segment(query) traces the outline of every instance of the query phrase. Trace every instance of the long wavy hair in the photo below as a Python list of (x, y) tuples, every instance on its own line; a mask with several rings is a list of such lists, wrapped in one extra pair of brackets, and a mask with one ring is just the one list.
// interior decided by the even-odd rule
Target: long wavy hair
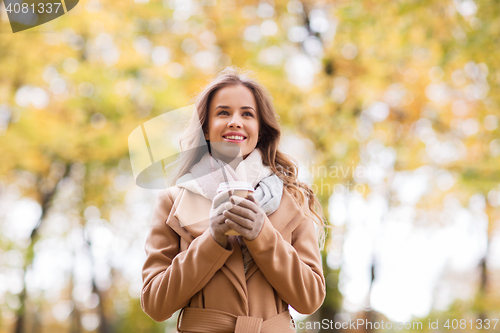
[[(248, 88), (253, 94), (256, 102), (259, 115), (259, 131), (260, 137), (256, 146), (261, 150), (263, 158), (263, 164), (270, 167), (273, 172), (283, 181), (284, 185), (299, 206), (307, 205), (309, 210), (308, 215), (319, 225), (318, 234), (321, 248), (324, 244), (324, 234), (325, 221), (321, 204), (310, 187), (306, 184), (298, 180), (298, 167), (295, 159), (281, 152), (278, 147), (281, 135), (277, 114), (272, 103), (272, 96), (265, 87), (252, 78), (253, 73), (249, 71), (244, 71), (232, 66), (220, 72), (197, 96), (195, 102), (195, 110), (187, 127), (180, 139), (180, 144), (182, 152), (179, 165), (173, 183), (190, 170), (193, 165), (200, 161), (201, 157), (209, 150), (210, 144), (205, 140), (204, 135), (208, 130), (209, 105), (215, 92), (225, 87), (235, 85), (242, 85)], [(309, 212), (313, 213), (312, 217)]]

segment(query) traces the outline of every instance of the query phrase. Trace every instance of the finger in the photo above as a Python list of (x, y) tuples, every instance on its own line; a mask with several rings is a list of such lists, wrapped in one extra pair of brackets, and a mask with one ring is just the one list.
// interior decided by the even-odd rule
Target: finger
[(258, 204), (257, 199), (252, 195), (254, 194), (250, 193), (247, 195), (247, 199), (255, 203), (256, 204)]
[(246, 199), (241, 200), (240, 202), (236, 204), (237, 201), (232, 197), (231, 198), (231, 204), (232, 202), (235, 206), (236, 205), (247, 208), (251, 210), (255, 213), (257, 213), (259, 208), (260, 208), (256, 203)]
[(253, 227), (253, 222), (250, 220), (225, 210), (224, 215), (227, 219), (229, 219), (247, 229), (252, 229)]
[(220, 229), (224, 234), (228, 231), (232, 229), (226, 222), (226, 219), (223, 219), (223, 221), (221, 225), (220, 224)]
[(228, 202), (231, 195), (229, 192), (230, 191), (223, 191), (225, 192), (218, 193), (214, 198), (212, 202), (212, 208), (216, 208), (225, 202)]
[(213, 216), (213, 220), (216, 225), (224, 224), (225, 222), (226, 217), (222, 214), (214, 217)]
[(251, 210), (247, 208), (239, 206), (232, 206), (228, 211), (235, 214), (253, 221), (255, 213)]
[(228, 211), (226, 211), (223, 216), (224, 216), (228, 219), (229, 219), (238, 224), (248, 229), (252, 229), (253, 227), (254, 222), (251, 220), (232, 213)]
[(255, 197), (253, 193), (248, 193), (250, 194), (246, 197), (250, 199), (249, 200), (253, 202), (258, 206), (260, 207), (260, 201)]
[(242, 201), (246, 199), (239, 196), (234, 195), (232, 196), (231, 197), (229, 201), (234, 204), (237, 205)]
[(237, 223), (229, 219), (226, 219), (225, 223), (232, 229), (236, 231), (243, 236), (248, 235), (251, 231), (252, 230), (243, 227)]
[(209, 214), (210, 217), (220, 215), (226, 210), (228, 210), (234, 207), (234, 205), (229, 202), (225, 202), (221, 204), (216, 208), (215, 209), (211, 209)]

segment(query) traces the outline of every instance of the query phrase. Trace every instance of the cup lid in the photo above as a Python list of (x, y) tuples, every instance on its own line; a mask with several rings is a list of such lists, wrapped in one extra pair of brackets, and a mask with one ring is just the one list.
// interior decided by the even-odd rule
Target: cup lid
[(255, 190), (254, 189), (251, 183), (243, 181), (231, 181), (227, 182), (224, 182), (220, 183), (216, 193), (220, 193), (225, 191), (234, 190), (245, 190), (253, 192)]

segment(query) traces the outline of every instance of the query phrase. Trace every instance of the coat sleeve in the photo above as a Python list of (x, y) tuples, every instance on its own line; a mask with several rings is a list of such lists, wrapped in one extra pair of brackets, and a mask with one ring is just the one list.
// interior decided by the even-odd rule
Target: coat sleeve
[(277, 292), (281, 299), (288, 303), (297, 311), (303, 314), (312, 314), (322, 305), (326, 294), (325, 283), (321, 262), (321, 257), (318, 244), (314, 221), (298, 210), (297, 214), (301, 221), (293, 232), (291, 244), (287, 242), (266, 217), (263, 227), (259, 235), (252, 241), (245, 241), (252, 256), (264, 276)]
[(179, 253), (180, 243), (180, 237), (166, 222), (173, 205), (168, 189), (161, 192), (156, 202), (152, 217), (150, 229), (145, 246), (147, 257), (142, 271), (143, 285), (141, 296), (141, 307), (154, 321), (163, 321), (171, 317), (173, 313), (188, 304), (191, 298), (205, 286), (213, 276), (224, 264), (233, 251), (232, 247), (227, 250), (220, 246), (213, 238), (208, 229), (201, 235), (193, 240), (187, 250)]

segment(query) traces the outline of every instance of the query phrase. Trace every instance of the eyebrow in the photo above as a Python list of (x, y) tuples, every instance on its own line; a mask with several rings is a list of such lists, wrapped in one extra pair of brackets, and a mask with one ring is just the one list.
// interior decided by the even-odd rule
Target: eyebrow
[[(219, 108), (230, 109), (230, 107), (228, 106), (222, 105), (220, 105), (216, 107), (215, 110), (217, 110)], [(253, 108), (249, 106), (244, 106), (240, 108), (243, 110), (245, 110), (250, 109), (254, 111), (255, 112), (254, 108)]]

